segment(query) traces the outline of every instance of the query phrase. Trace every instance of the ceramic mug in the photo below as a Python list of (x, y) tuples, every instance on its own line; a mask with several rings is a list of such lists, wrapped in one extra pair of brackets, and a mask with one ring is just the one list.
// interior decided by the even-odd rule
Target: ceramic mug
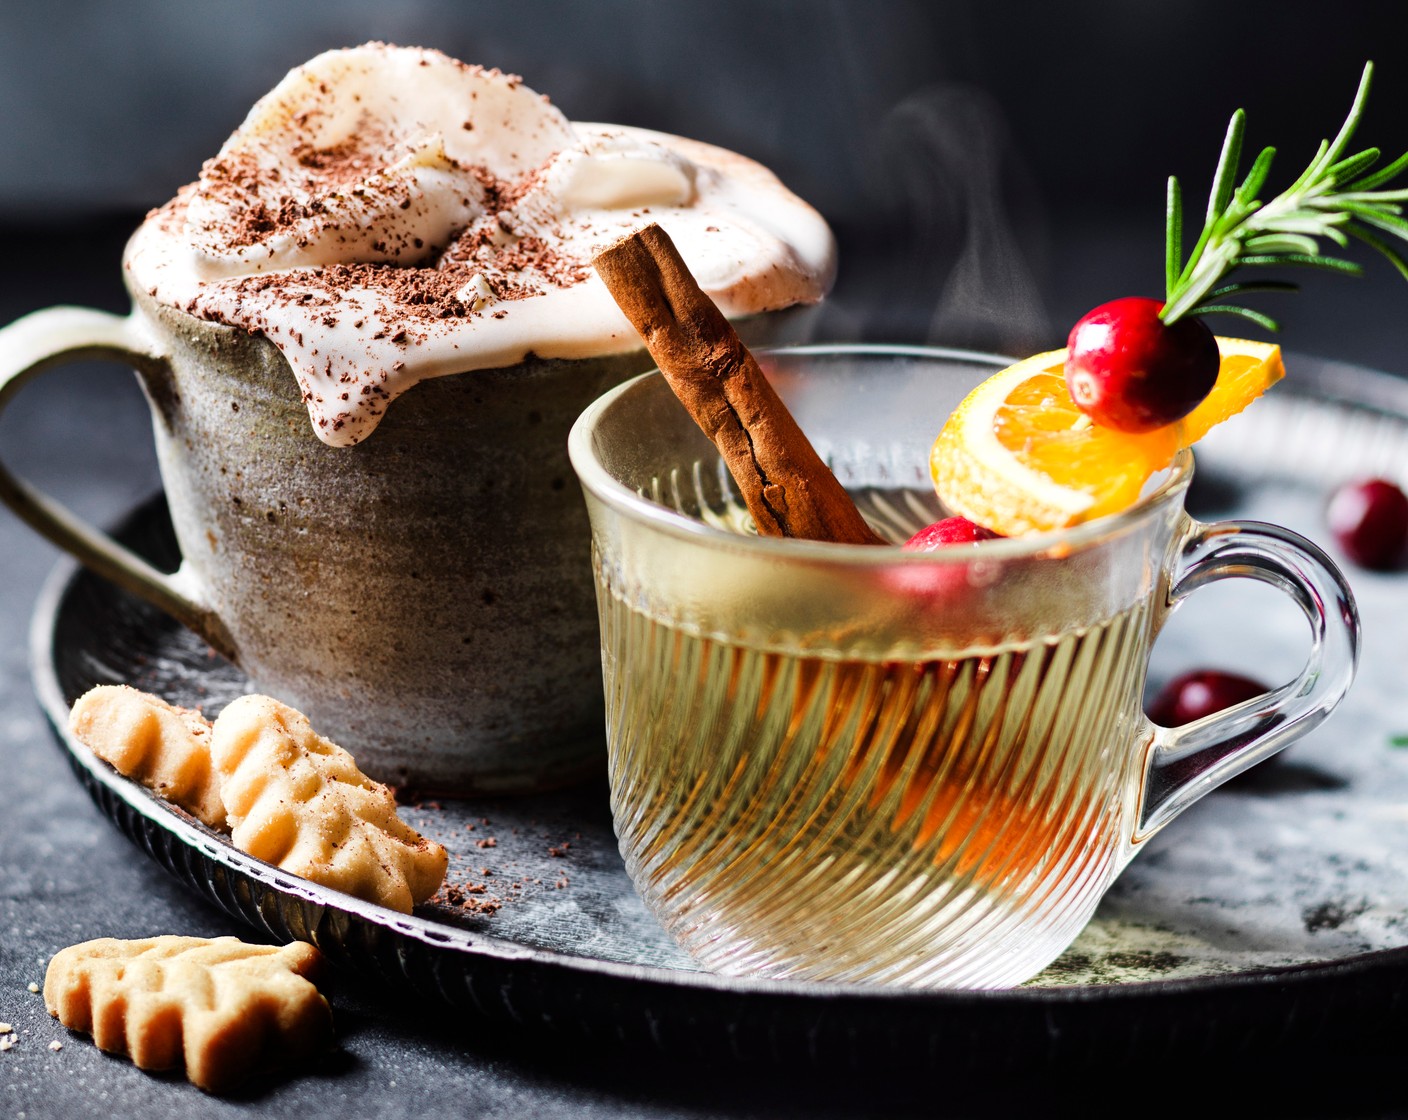
[[(0, 468), (0, 497), (34, 528), (97, 572), (187, 624), (251, 677), (252, 685), (306, 712), (316, 729), (352, 751), (366, 772), (392, 784), (443, 792), (519, 791), (559, 786), (600, 770), (603, 759), (601, 690), (587, 520), (565, 453), (566, 434), (577, 414), (606, 389), (653, 365), (643, 350), (585, 360), (540, 360), (427, 380), (396, 400), (372, 436), (352, 448), (330, 448), (316, 438), (292, 372), (278, 350), (261, 336), (189, 316), (133, 290), (129, 317), (67, 307), (38, 312), (0, 331), (0, 410), (28, 380), (55, 365), (87, 358), (111, 358), (135, 368), (151, 407), (160, 470), (184, 562), (175, 574), (163, 573)], [(785, 313), (759, 319), (759, 330), (793, 330)]]
[[(1193, 458), (1186, 451), (1134, 508), (1068, 530), (927, 553), (751, 536), (727, 471), (657, 373), (616, 388), (577, 421), (569, 448), (589, 504), (601, 615), (612, 807), (621, 849), (634, 884), (667, 930), (706, 966), (728, 974), (937, 987), (997, 987), (1023, 982), (1055, 958), (1083, 928), (1109, 884), (1149, 837), (1200, 796), (1318, 724), (1342, 697), (1354, 676), (1359, 638), (1353, 595), (1320, 549), (1284, 529), (1250, 522), (1197, 523), (1183, 509)], [(812, 347), (759, 355), (772, 382), (873, 525), (898, 542), (941, 514), (928, 479), (928, 448), (947, 415), (994, 364), (974, 355), (925, 349)], [(1232, 576), (1265, 581), (1289, 594), (1311, 623), (1311, 653), (1297, 679), (1242, 705), (1177, 729), (1154, 727), (1140, 706), (1149, 650), (1168, 612), (1195, 589)]]

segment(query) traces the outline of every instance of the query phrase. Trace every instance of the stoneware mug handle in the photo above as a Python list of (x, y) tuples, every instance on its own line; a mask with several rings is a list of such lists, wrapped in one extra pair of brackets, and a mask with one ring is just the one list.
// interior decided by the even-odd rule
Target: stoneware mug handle
[(1167, 603), (1171, 610), (1195, 590), (1222, 578), (1248, 578), (1267, 583), (1285, 592), (1302, 610), (1311, 627), (1312, 647), (1304, 668), (1294, 681), (1232, 708), (1176, 728), (1161, 728), (1145, 720), (1150, 733), (1136, 841), (1152, 835), (1204, 794), (1276, 752), (1323, 721), (1347, 691), (1355, 675), (1360, 643), (1359, 619), (1353, 595), (1339, 570), (1317, 546), (1289, 530), (1258, 522), (1230, 521), (1207, 525), (1189, 519), (1173, 564)]
[[(0, 461), (0, 499), (43, 536), (101, 576), (164, 611), (206, 639), (220, 654), (233, 657), (232, 643), (222, 622), (181, 581), (180, 575), (166, 575), (106, 534), (84, 523), (75, 514), (15, 476)], [(166, 370), (166, 361), (135, 319), (83, 308), (55, 307), (31, 314), (0, 330), (0, 414), (26, 383), (43, 372), (69, 362), (92, 359), (120, 361), (145, 377)]]

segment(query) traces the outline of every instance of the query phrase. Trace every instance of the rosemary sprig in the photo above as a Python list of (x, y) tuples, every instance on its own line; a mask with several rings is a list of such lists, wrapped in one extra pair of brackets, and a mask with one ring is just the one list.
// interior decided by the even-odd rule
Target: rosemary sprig
[(1408, 222), (1402, 215), (1408, 189), (1380, 190), (1408, 167), (1408, 154), (1371, 173), (1382, 152), (1371, 147), (1345, 157), (1344, 153), (1362, 117), (1373, 74), (1373, 63), (1366, 63), (1350, 113), (1333, 141), (1322, 141), (1311, 163), (1290, 187), (1264, 204), (1259, 199), (1276, 153), (1270, 146), (1260, 152), (1240, 185), (1235, 185), (1245, 129), (1245, 113), (1239, 109), (1231, 118), (1218, 163), (1202, 230), (1186, 262), (1181, 259), (1183, 228), (1181, 189), (1175, 176), (1169, 179), (1166, 230), (1166, 296), (1161, 318), (1168, 325), (1184, 316), (1221, 312), (1243, 316), (1274, 332), (1279, 325), (1267, 316), (1227, 299), (1255, 291), (1294, 290), (1297, 285), (1283, 281), (1223, 281), (1242, 267), (1279, 266), (1309, 267), (1353, 275), (1362, 274), (1361, 266), (1342, 257), (1323, 254), (1320, 242), (1327, 239), (1343, 250), (1354, 237), (1383, 254), (1408, 279), (1408, 261), (1386, 238), (1408, 241)]

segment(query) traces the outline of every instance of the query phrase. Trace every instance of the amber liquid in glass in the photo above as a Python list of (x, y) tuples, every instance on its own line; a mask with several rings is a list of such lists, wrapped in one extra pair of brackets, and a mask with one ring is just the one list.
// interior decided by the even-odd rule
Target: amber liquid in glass
[[(756, 976), (986, 986), (1020, 981), (1053, 958), (1073, 937), (1124, 860), (1132, 801), (1130, 771), (1140, 762), (1136, 731), (1149, 620), (1142, 604), (1083, 631), (979, 655), (916, 661), (868, 661), (768, 652), (693, 635), (646, 616), (604, 586), (600, 596), (614, 814), (621, 848), (634, 882), (662, 922), (708, 969)], [(961, 963), (979, 941), (1003, 948)]]

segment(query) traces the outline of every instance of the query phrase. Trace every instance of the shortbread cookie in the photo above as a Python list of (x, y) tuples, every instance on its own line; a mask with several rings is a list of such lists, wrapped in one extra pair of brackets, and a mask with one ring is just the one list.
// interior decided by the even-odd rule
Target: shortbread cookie
[(70, 717), (70, 729), (77, 738), (125, 776), (132, 777), (164, 798), (175, 803), (212, 828), (225, 829), (226, 816), (211, 763), (210, 749), (211, 725), (198, 711), (176, 707), (157, 697), (121, 684), (93, 687), (74, 704)]
[(100, 1050), (128, 1055), (140, 1069), (159, 1070), (184, 1065), (189, 1080), (206, 1091), (218, 1092), (234, 1086), (261, 1065), (304, 1059), (324, 1048), (331, 1034), (331, 1014), (327, 1003), (308, 978), (322, 959), (315, 947), (298, 941), (282, 947), (246, 944), (233, 937), (211, 938), (161, 936), (142, 940), (97, 939), (66, 948), (50, 960), (43, 994), (49, 1012), (69, 1029), (90, 1034)]
[(448, 857), (444, 847), (425, 839), (398, 818), (393, 792), (363, 775), (347, 751), (315, 733), (304, 715), (266, 696), (245, 696), (231, 703), (216, 719), (211, 740), (211, 752), (235, 846), (291, 873), (404, 913), (431, 896), (444, 879)]

